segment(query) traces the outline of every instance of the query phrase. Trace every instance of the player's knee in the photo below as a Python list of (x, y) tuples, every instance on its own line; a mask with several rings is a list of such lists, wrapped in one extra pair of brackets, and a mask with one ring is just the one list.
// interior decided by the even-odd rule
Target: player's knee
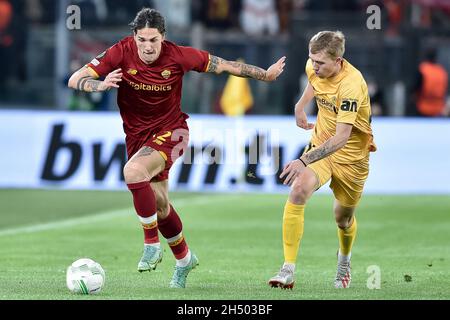
[(353, 214), (353, 212), (347, 212), (343, 211), (335, 210), (335, 220), (338, 227), (342, 229), (346, 229), (351, 226)]
[(351, 226), (350, 221), (351, 223), (351, 218), (344, 217), (344, 218), (336, 219), (336, 223), (338, 227), (342, 229), (346, 229), (350, 227)]
[(296, 203), (305, 203), (308, 198), (309, 198), (311, 194), (311, 190), (305, 186), (305, 184), (298, 182), (299, 183), (294, 183), (291, 188), (291, 193), (290, 195), (292, 199), (296, 201)]
[(166, 194), (158, 193), (156, 193), (157, 213), (159, 219), (164, 219), (168, 216), (170, 208), (169, 205), (169, 200)]
[(169, 214), (170, 209), (169, 206), (168, 201), (167, 204), (159, 206), (158, 204), (157, 209), (158, 220), (159, 219), (166, 219)]
[(131, 183), (135, 183), (145, 181), (150, 181), (152, 177), (150, 175), (145, 167), (141, 164), (137, 162), (132, 161), (128, 161), (124, 167), (123, 172), (125, 181), (127, 184)]

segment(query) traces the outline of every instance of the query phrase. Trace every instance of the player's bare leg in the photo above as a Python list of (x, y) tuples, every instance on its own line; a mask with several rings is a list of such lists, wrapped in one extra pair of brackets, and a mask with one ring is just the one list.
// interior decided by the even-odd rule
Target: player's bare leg
[(355, 207), (349, 207), (343, 206), (336, 200), (334, 206), (335, 217), (338, 228), (338, 235), (340, 247), (337, 254), (338, 258), (337, 265), (337, 269), (334, 284), (336, 288), (349, 288), (351, 281), (351, 249), (356, 236), (357, 226), (356, 219), (354, 215)]
[(304, 214), (305, 204), (316, 188), (318, 183), (315, 173), (307, 167), (295, 180), (292, 185), (288, 200), (285, 205), (283, 219), (283, 241), (284, 257), (285, 261), (279, 272), (273, 277), (268, 282), (271, 287), (279, 287), (283, 289), (293, 289), (295, 281), (294, 275), (295, 271), (295, 265), (304, 227)]
[(143, 253), (137, 268), (139, 272), (154, 270), (158, 264), (162, 259), (162, 252), (159, 241), (157, 223), (157, 207), (155, 194), (150, 184), (150, 179), (164, 169), (165, 161), (163, 157), (156, 151), (148, 146), (144, 146), (128, 161), (124, 168), (124, 173), (125, 181), (129, 189), (133, 195), (133, 200), (137, 215), (143, 227), (144, 233), (144, 244)]

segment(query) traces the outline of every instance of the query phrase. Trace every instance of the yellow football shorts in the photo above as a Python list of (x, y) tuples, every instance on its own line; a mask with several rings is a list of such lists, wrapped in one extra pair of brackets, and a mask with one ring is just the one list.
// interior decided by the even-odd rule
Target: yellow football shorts
[(331, 179), (330, 187), (333, 192), (335, 197), (342, 206), (350, 207), (354, 207), (358, 204), (362, 194), (364, 185), (369, 173), (369, 157), (366, 158), (356, 163), (348, 164), (336, 163), (332, 161), (331, 157), (327, 157), (311, 164), (307, 166), (314, 171), (319, 182), (316, 190), (323, 186), (325, 184)]

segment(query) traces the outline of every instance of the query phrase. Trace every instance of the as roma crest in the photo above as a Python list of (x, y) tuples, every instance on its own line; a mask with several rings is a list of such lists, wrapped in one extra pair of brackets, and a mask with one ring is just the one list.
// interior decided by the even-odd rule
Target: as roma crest
[(170, 77), (171, 73), (171, 71), (170, 71), (166, 69), (167, 70), (162, 71), (161, 74), (164, 79), (168, 79)]

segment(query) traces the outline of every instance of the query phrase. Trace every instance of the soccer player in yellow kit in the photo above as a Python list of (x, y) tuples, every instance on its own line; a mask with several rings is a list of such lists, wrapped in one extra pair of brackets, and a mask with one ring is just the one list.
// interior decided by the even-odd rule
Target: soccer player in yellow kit
[[(334, 284), (336, 288), (349, 288), (351, 280), (351, 271), (350, 262), (352, 246), (356, 236), (357, 224), (354, 213), (360, 199), (369, 171), (369, 152), (376, 150), (371, 129), (371, 109), (367, 85), (361, 73), (343, 57), (345, 49), (345, 38), (342, 32), (322, 31), (312, 37), (309, 44), (309, 58), (306, 64), (306, 72), (309, 82), (295, 108), (297, 126), (308, 130), (314, 128), (311, 143), (300, 158), (292, 161), (285, 166), (279, 178), (284, 178), (284, 183), (291, 186), (289, 197), (284, 208), (282, 233), (283, 237), (284, 263), (278, 274), (270, 279), (269, 283), (272, 287), (293, 288), (295, 265), (304, 227), (304, 218), (305, 204), (312, 194), (331, 179), (330, 187), (335, 197), (334, 210), (339, 242), (337, 270)], [(314, 96), (319, 109), (316, 124), (308, 123), (304, 108)]]

